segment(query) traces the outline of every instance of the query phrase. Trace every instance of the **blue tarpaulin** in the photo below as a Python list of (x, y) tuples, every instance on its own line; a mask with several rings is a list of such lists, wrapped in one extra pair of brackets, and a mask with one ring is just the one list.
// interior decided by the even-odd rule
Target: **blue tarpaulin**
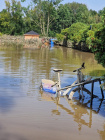
[(55, 39), (50, 39), (50, 43), (51, 47), (54, 47), (54, 44), (53, 40), (57, 40)]

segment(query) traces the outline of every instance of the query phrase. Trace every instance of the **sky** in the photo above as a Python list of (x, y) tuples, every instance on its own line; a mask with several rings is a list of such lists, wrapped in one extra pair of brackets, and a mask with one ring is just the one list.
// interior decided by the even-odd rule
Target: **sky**
[[(63, 0), (62, 3), (62, 4), (76, 2), (84, 4), (86, 4), (88, 9), (90, 10), (90, 9), (94, 10), (98, 12), (98, 11), (103, 9), (105, 6), (105, 0)], [(5, 10), (5, 0), (0, 0), (0, 10), (1, 12), (4, 8)], [(26, 6), (32, 1), (30, 0), (26, 0), (26, 2), (24, 2), (24, 6)], [(8, 0), (10, 1), (12, 0)]]

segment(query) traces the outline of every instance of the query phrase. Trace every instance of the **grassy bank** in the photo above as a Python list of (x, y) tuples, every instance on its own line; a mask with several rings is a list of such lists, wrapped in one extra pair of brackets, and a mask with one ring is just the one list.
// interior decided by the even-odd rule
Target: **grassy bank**
[(13, 36), (7, 35), (3, 35), (1, 36), (0, 37), (0, 48), (40, 48), (42, 46), (46, 47), (47, 46), (43, 43), (47, 43), (46, 42), (46, 40), (44, 37), (44, 42), (43, 41), (42, 42), (43, 38), (35, 39), (30, 39), (26, 40), (25, 41), (24, 36)]

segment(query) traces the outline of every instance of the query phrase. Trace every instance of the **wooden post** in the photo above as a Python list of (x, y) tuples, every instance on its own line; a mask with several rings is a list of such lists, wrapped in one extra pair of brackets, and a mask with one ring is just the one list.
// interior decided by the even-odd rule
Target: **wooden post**
[[(60, 72), (58, 70), (58, 89), (61, 89), (61, 85), (60, 78)], [(61, 91), (59, 91), (60, 96), (61, 95)]]
[[(104, 97), (104, 95), (103, 90), (100, 86), (102, 97), (103, 99)], [(101, 80), (99, 78), (99, 83), (101, 86)]]
[(92, 82), (91, 93), (91, 99), (93, 99), (93, 95), (94, 85), (94, 79)]

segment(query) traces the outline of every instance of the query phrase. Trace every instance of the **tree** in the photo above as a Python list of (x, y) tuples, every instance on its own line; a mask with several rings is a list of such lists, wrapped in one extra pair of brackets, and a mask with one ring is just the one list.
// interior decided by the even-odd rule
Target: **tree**
[(0, 17), (0, 23), (1, 31), (4, 33), (10, 34), (12, 35), (23, 34), (24, 30), (24, 26), (23, 28), (24, 24), (23, 17), (23, 12), (22, 7), (20, 1), (12, 0), (11, 1), (10, 3), (8, 0), (5, 0), (6, 8), (6, 9), (1, 12), (0, 15), (1, 19)]
[(95, 39), (93, 51), (95, 55), (95, 57), (98, 62), (99, 63), (103, 65), (105, 68), (105, 14), (103, 14), (102, 19), (103, 23), (102, 24), (95, 33), (95, 38), (97, 39)]
[(14, 28), (11, 30), (11, 34), (23, 34), (24, 30), (23, 32), (23, 27), (24, 25), (22, 15), (23, 17), (22, 7), (20, 1), (12, 0), (11, 9), (11, 18), (12, 20), (11, 25), (13, 26), (14, 24)]
[(10, 25), (11, 17), (10, 13), (8, 13), (5, 9), (1, 12), (0, 13), (0, 32), (4, 33), (7, 34), (5, 33), (9, 34), (10, 32)]
[(55, 7), (62, 1), (60, 0), (48, 0), (44, 1), (40, 0), (31, 0), (34, 2), (35, 6), (34, 11), (35, 17), (32, 17), (37, 19), (38, 23), (36, 21), (37, 20), (34, 20), (37, 24), (37, 25), (40, 25), (41, 32), (43, 35), (47, 35), (48, 37), (49, 29), (50, 25), (55, 18), (54, 19), (54, 15), (52, 15), (52, 13), (55, 14), (54, 10), (55, 12)]
[(98, 13), (94, 10), (90, 9), (89, 12), (88, 23), (87, 21), (88, 24), (99, 23), (101, 22), (101, 18)]
[(100, 15), (98, 16), (103, 16), (104, 13), (105, 15), (105, 6), (102, 10), (99, 10), (98, 14)]
[(82, 4), (74, 2), (72, 3), (68, 3), (68, 6), (71, 8), (72, 12), (72, 16), (73, 16), (72, 20), (72, 24), (78, 22), (80, 22), (87, 23), (88, 15), (89, 11), (88, 13), (88, 9), (86, 5), (84, 4)]
[(69, 39), (74, 40), (74, 37), (78, 34), (80, 30), (84, 30), (87, 26), (86, 24), (79, 22), (72, 24), (71, 27), (70, 26), (68, 30), (69, 34)]
[(67, 4), (63, 5), (62, 4), (58, 7), (57, 11), (59, 20), (58, 19), (60, 31), (63, 29), (70, 27), (72, 23), (72, 19), (73, 15), (72, 17), (72, 12), (68, 5)]

